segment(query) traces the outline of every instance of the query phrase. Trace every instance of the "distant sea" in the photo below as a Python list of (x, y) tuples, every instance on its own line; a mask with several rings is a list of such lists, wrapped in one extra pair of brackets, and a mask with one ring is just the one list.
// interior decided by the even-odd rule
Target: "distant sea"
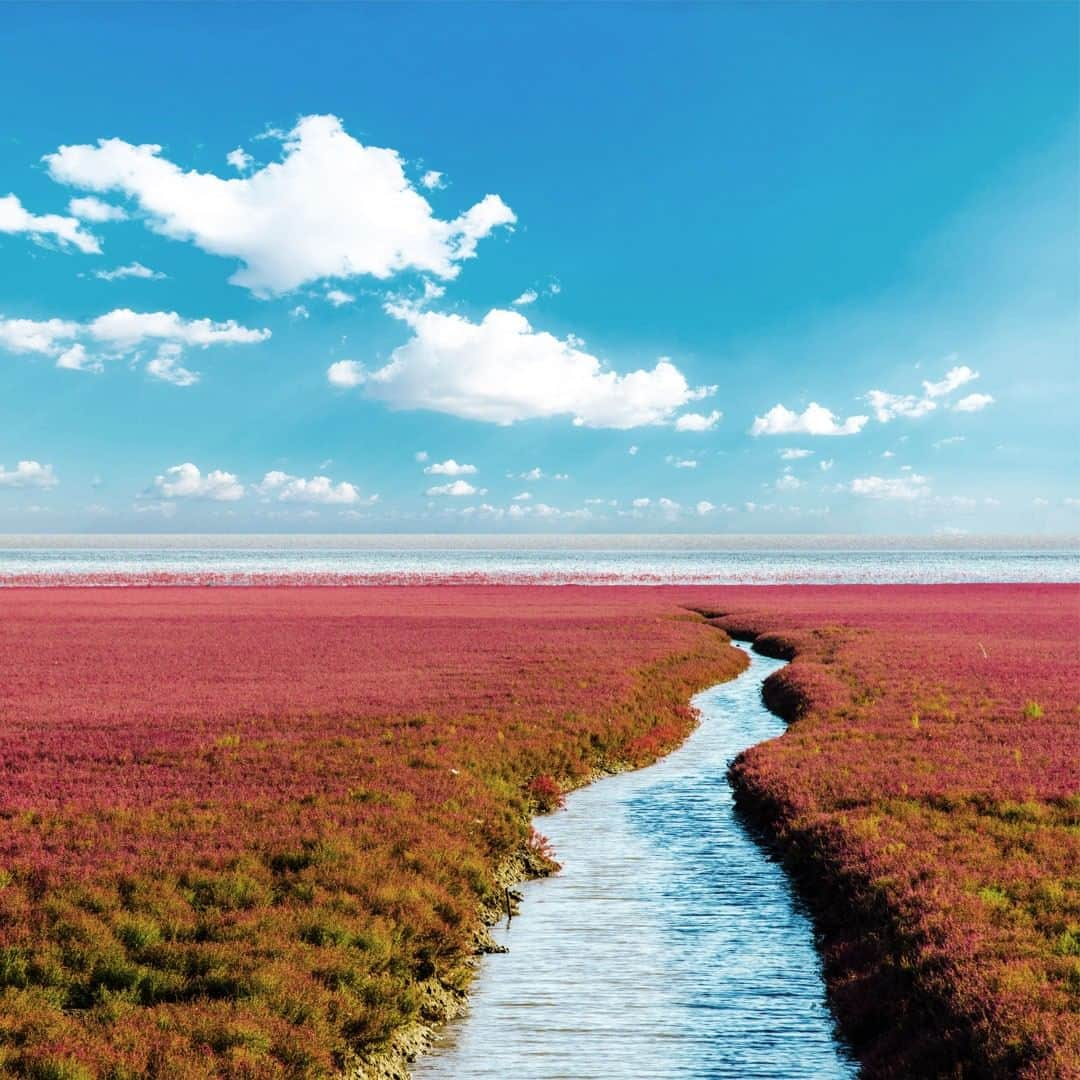
[(974, 582), (1080, 582), (1080, 537), (929, 537), (674, 535), (408, 535), (196, 535), (0, 536), (0, 585), (279, 584), (336, 584), (512, 582), (615, 584), (921, 583)]

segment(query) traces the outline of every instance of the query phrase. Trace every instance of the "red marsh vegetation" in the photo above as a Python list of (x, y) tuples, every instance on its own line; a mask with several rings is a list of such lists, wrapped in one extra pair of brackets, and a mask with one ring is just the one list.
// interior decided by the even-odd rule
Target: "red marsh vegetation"
[(558, 804), (561, 787), (607, 762), (646, 763), (680, 742), (692, 726), (691, 693), (741, 670), (746, 659), (698, 616), (648, 591), (533, 588), (210, 589), (0, 589), (0, 1073), (42, 1080), (316, 1077), (335, 1074), (410, 1022), (439, 1015), (430, 986), (463, 986), (485, 903), (496, 898), (494, 868), (529, 843), (529, 814)]
[(732, 770), (742, 805), (771, 835), (813, 902), (826, 935), (826, 970), (835, 1007), (872, 1076), (1080, 1077), (1080, 591), (1074, 586), (942, 586), (731, 589), (716, 598), (717, 622), (739, 636), (761, 635), (759, 648), (795, 660), (766, 684), (766, 701), (793, 722), (784, 736), (744, 752)]
[(744, 659), (690, 607), (796, 660), (769, 684), (769, 702), (794, 721), (786, 734), (742, 756), (734, 773), (743, 806), (769, 832), (814, 903), (826, 935), (829, 988), (871, 1075), (1074, 1076), (1080, 1066), (1080, 846), (1077, 589), (1066, 586), (650, 588), (467, 587), (393, 588), (169, 588), (0, 590), (0, 1073), (43, 1080), (321, 1077), (333, 1074), (413, 1021), (441, 1015), (433, 986), (463, 987), (484, 904), (497, 899), (495, 868), (530, 842), (528, 813), (558, 804), (562, 789), (605, 763), (645, 763), (677, 744), (690, 729), (689, 695), (742, 669)]

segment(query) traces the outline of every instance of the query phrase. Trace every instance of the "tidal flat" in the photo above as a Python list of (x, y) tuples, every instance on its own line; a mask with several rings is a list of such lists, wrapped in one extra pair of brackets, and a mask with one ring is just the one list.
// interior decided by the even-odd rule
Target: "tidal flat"
[(553, 853), (531, 828), (532, 816), (600, 770), (648, 765), (679, 746), (696, 725), (691, 696), (741, 673), (747, 660), (727, 634), (792, 662), (766, 682), (766, 700), (791, 726), (737, 758), (731, 777), (744, 818), (783, 863), (816, 922), (829, 1001), (867, 1076), (939, 1066), (1026, 1077), (1068, 1075), (1078, 1061), (1078, 852), (1077, 589), (1074, 585), (710, 587), (12, 588), (0, 591), (0, 815), (0, 1061), (9, 1075), (31, 1077), (314, 1077), (402, 1068), (417, 1035), (461, 1006), (504, 891), (498, 869), (523, 856), (538, 870)]

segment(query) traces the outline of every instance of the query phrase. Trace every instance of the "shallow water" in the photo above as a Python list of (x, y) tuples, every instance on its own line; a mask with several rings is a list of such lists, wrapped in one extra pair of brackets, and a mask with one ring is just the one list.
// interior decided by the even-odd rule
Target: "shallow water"
[(449, 582), (628, 583), (907, 583), (1080, 581), (1080, 542), (1075, 538), (927, 538), (893, 537), (600, 536), (556, 537), (517, 536), (129, 536), (76, 536), (0, 537), (0, 585), (181, 583), (188, 584), (316, 583), (320, 584)]
[(857, 1069), (835, 1037), (809, 920), (796, 904), (784, 873), (751, 839), (736, 820), (725, 769), (733, 756), (746, 747), (779, 734), (785, 725), (760, 704), (760, 681), (784, 663), (752, 654), (749, 671), (694, 698), (702, 723), (681, 748), (649, 769), (607, 778), (570, 795), (566, 809), (536, 822), (553, 844), (564, 869), (558, 876), (525, 885), (520, 915), (496, 928), (493, 936), (511, 952), (485, 958), (473, 988), (468, 1014), (443, 1030), (431, 1052), (414, 1066), (415, 1078), (513, 1078), (517, 1080), (609, 1078), (816, 1078), (854, 1077)]

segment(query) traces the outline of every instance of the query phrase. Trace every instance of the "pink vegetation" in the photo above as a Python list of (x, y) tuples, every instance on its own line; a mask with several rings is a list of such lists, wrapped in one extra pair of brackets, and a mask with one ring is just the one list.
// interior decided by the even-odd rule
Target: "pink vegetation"
[(560, 787), (608, 760), (643, 763), (681, 741), (693, 723), (687, 702), (693, 691), (740, 671), (746, 659), (697, 616), (648, 591), (491, 588), (170, 588), (1, 590), (0, 611), (0, 1073), (43, 1080), (315, 1077), (335, 1075), (358, 1054), (378, 1049), (405, 1023), (439, 1014), (423, 983), (460, 989), (498, 863), (530, 841), (529, 814), (558, 802)]
[(771, 631), (758, 647), (796, 660), (766, 684), (766, 700), (794, 722), (784, 736), (746, 752), (733, 769), (744, 806), (767, 825), (816, 903), (830, 941), (827, 957), (835, 1004), (864, 1055), (868, 1075), (953, 1075), (1080, 1077), (1080, 592), (1073, 586), (726, 589), (711, 607), (718, 624), (745, 635)]
[(528, 816), (600, 764), (648, 761), (676, 745), (691, 727), (690, 694), (739, 671), (745, 661), (692, 608), (743, 634), (775, 633), (761, 646), (796, 659), (768, 688), (769, 702), (795, 720), (787, 734), (744, 755), (734, 773), (743, 804), (767, 826), (815, 902), (828, 940), (827, 971), (836, 1007), (866, 1060), (868, 1073), (1065, 1077), (1080, 1071), (1080, 863), (1078, 593), (1074, 586), (586, 588), (578, 587), (0, 589), (0, 1073), (40, 1080), (326, 1077), (388, 1041), (406, 1023), (439, 1015), (424, 986), (460, 989), (498, 863), (530, 841)]

